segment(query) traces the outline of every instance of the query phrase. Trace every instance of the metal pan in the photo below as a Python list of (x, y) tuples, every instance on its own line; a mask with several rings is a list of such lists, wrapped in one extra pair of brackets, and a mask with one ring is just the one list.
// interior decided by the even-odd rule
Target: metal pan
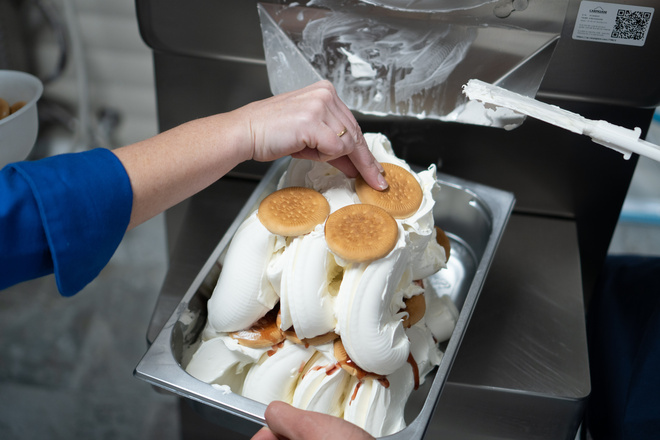
[[(406, 407), (405, 415), (408, 426), (403, 430), (386, 438), (397, 439), (422, 439), (427, 428), (477, 301), (491, 263), (514, 204), (514, 196), (510, 193), (450, 176), (438, 174), (438, 182), (442, 188), (436, 201), (434, 215), (436, 224), (446, 232), (451, 241), (452, 251), (447, 267), (427, 280), (427, 293), (450, 294), (460, 312), (452, 337), (441, 347), (445, 353), (440, 364), (427, 378), (423, 386), (412, 393)], [(288, 166), (289, 159), (281, 159), (273, 164), (221, 240), (183, 297), (175, 310), (135, 369), (135, 376), (151, 384), (187, 398), (204, 417), (249, 436), (265, 423), (264, 415), (265, 405), (198, 380), (185, 372), (184, 367), (192, 354), (207, 317), (206, 305), (221, 269), (220, 261), (239, 225), (258, 205), (262, 199), (276, 189), (277, 182)]]

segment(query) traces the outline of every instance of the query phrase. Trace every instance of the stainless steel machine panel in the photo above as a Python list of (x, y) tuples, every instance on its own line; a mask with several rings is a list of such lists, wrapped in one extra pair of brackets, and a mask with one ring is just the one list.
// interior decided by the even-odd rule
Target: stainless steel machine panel
[[(328, 1), (318, 0), (305, 5), (295, 1), (259, 2), (258, 6), (271, 91), (276, 94), (297, 89), (321, 79), (328, 79), (334, 84), (339, 96), (349, 108), (362, 114), (375, 114), (379, 116), (404, 116), (467, 122), (483, 125), (495, 125), (493, 119), (486, 117), (482, 106), (470, 106), (462, 92), (462, 86), (472, 78), (478, 78), (529, 96), (535, 95), (543, 77), (561, 31), (567, 1), (532, 2), (519, 13), (498, 14), (497, 4), (482, 0), (474, 8), (464, 7), (439, 13), (435, 7), (424, 13), (375, 6), (354, 0)], [(511, 113), (507, 118), (507, 126), (520, 124), (525, 118)], [(437, 6), (446, 5), (447, 1), (437, 1)], [(418, 1), (413, 6), (422, 6)]]
[(509, 222), (455, 363), (439, 402), (434, 421), (428, 432), (428, 438), (482, 439), (529, 439), (533, 438), (573, 440), (581, 421), (581, 411), (590, 393), (589, 368), (586, 350), (586, 337), (575, 224), (571, 220), (514, 214)]
[[(548, 68), (542, 88), (542, 95), (547, 98), (564, 99), (603, 104), (612, 104), (625, 107), (652, 108), (660, 105), (660, 82), (658, 78), (660, 63), (660, 39), (658, 2), (654, 0), (622, 0), (603, 2), (609, 4), (621, 5), (621, 9), (626, 10), (626, 6), (655, 8), (655, 16), (650, 24), (644, 45), (639, 47), (573, 39), (572, 34), (575, 28), (581, 1), (572, 0), (569, 4), (561, 37), (551, 63)], [(646, 129), (648, 125), (644, 125), (641, 129)]]

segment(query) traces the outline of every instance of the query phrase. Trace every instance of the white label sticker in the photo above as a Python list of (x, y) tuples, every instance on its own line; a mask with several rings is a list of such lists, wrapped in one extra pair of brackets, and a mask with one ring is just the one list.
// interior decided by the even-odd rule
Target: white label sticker
[(573, 39), (637, 46), (643, 46), (645, 42), (654, 12), (654, 8), (589, 1), (581, 1), (573, 33)]

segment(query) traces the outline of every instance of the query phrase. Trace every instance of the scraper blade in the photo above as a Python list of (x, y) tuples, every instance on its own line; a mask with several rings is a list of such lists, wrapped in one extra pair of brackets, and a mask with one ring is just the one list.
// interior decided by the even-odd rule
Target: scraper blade
[(640, 139), (641, 129), (637, 127), (633, 130), (618, 126), (602, 120), (591, 120), (556, 106), (541, 102), (476, 79), (471, 79), (463, 87), (463, 93), (471, 100), (479, 101), (487, 107), (491, 105), (507, 108), (519, 113), (535, 118), (578, 134), (588, 135), (594, 142), (622, 153), (625, 159), (629, 159), (632, 153), (638, 154), (660, 162), (660, 146), (651, 143)]

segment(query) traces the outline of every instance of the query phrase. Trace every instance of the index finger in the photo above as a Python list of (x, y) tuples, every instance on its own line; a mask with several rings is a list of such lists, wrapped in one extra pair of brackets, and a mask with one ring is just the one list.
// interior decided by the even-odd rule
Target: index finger
[(322, 84), (331, 92), (332, 98), (328, 104), (330, 110), (343, 126), (343, 130), (336, 134), (347, 145), (349, 153), (347, 156), (352, 165), (342, 158), (339, 160), (332, 161), (334, 165), (351, 177), (346, 171), (352, 171), (353, 166), (357, 171), (371, 187), (377, 190), (384, 190), (389, 186), (382, 175), (383, 168), (370, 151), (366, 141), (361, 131), (358, 123), (351, 111), (339, 97), (331, 83), (327, 82)]
[(369, 149), (362, 133), (358, 133), (355, 149), (348, 156), (351, 161), (357, 170), (368, 184), (376, 190), (383, 190), (389, 186), (381, 173), (384, 171), (382, 165), (378, 162)]

